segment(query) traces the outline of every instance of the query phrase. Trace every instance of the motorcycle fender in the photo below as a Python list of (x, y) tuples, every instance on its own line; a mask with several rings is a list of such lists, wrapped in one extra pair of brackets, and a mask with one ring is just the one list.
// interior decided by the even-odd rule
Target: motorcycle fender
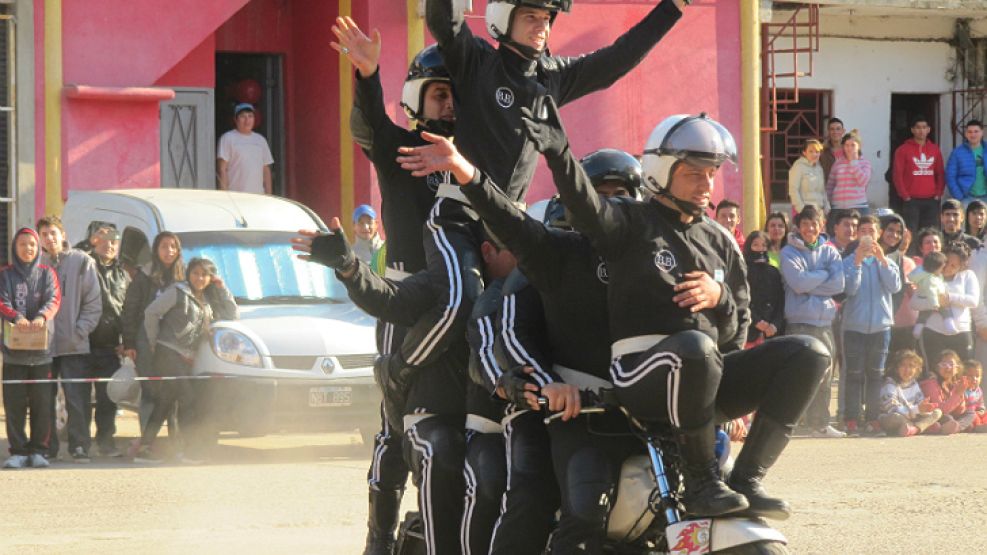
[(787, 540), (782, 533), (761, 521), (735, 518), (720, 518), (683, 521), (665, 528), (671, 555), (697, 555), (720, 551), (732, 547), (762, 541), (775, 541), (787, 544)]

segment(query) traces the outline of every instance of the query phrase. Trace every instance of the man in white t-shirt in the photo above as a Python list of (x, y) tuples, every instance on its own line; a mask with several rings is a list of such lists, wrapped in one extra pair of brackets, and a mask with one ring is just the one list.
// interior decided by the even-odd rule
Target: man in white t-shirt
[(272, 182), (271, 165), (274, 161), (266, 139), (261, 135), (252, 131), (255, 123), (254, 107), (248, 103), (240, 103), (234, 108), (236, 128), (227, 132), (221, 136), (217, 151), (218, 189), (223, 190), (271, 194), (272, 190)]

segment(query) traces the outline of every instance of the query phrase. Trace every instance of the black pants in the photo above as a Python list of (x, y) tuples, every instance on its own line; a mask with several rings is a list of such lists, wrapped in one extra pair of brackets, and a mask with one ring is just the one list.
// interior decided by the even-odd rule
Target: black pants
[(611, 376), (617, 389), (618, 399), (636, 418), (669, 424), (677, 429), (690, 430), (698, 428), (710, 422), (714, 415), (714, 403), (723, 370), (723, 358), (713, 340), (702, 332), (689, 330), (668, 336), (648, 350), (615, 358), (611, 366)]
[(507, 483), (501, 515), (495, 526), (491, 543), (491, 554), (517, 555), (522, 554), (538, 555), (544, 552), (550, 534), (555, 524), (555, 514), (559, 507), (560, 497), (554, 474), (549, 436), (541, 414), (536, 412), (524, 412), (504, 422), (507, 462)]
[[(107, 383), (94, 383), (96, 401), (94, 410), (96, 429), (96, 442), (99, 447), (108, 449), (114, 446), (114, 436), (116, 432), (115, 421), (117, 406), (107, 395)], [(114, 348), (93, 348), (90, 355), (92, 373), (95, 378), (110, 378), (120, 367), (120, 359)]]
[(973, 357), (973, 338), (971, 332), (961, 332), (955, 335), (944, 335), (925, 327), (919, 341), (921, 354), (924, 358), (927, 372), (933, 372), (939, 360), (941, 352), (948, 349), (955, 351), (959, 355), (961, 360), (965, 361)]
[[(198, 391), (191, 380), (175, 380), (173, 381), (149, 382), (154, 405), (145, 428), (142, 432), (141, 444), (148, 446), (152, 444), (165, 420), (177, 407), (178, 423), (184, 441), (194, 448), (202, 447), (198, 437), (202, 430), (199, 426)], [(163, 345), (158, 345), (153, 354), (153, 371), (155, 376), (191, 376), (192, 365), (177, 352)]]
[[(90, 432), (92, 417), (91, 399), (92, 395), (92, 386), (88, 383), (61, 383), (67, 415), (66, 428), (70, 452), (81, 446), (88, 454), (91, 442)], [(55, 376), (62, 379), (93, 378), (89, 353), (54, 357), (52, 368)], [(51, 411), (51, 434), (49, 448), (49, 458), (56, 458), (60, 448), (55, 419), (55, 397), (57, 393), (57, 384), (51, 384), (52, 394), (50, 403)]]
[(464, 418), (460, 415), (432, 415), (406, 428), (404, 446), (406, 458), (412, 471), (413, 480), (419, 491), (418, 504), (424, 527), (424, 534), (428, 553), (432, 555), (460, 554), (460, 531), (464, 505), (464, 483), (463, 468), (465, 455)]
[[(48, 454), (52, 413), (51, 409), (53, 388), (51, 384), (3, 384), (2, 396), (5, 413), (5, 428), (11, 455)], [(12, 364), (4, 362), (2, 372), (3, 380), (52, 379), (51, 364), (33, 365), (29, 366)], [(30, 438), (24, 433), (30, 411)]]
[(906, 227), (914, 233), (923, 228), (928, 227), (938, 228), (940, 224), (940, 201), (933, 198), (923, 199), (916, 199), (912, 199), (904, 202), (903, 209), (903, 217)]
[(424, 227), (423, 240), (430, 281), (433, 285), (437, 303), (413, 327), (409, 328), (402, 344), (401, 351), (403, 360), (411, 366), (420, 367), (430, 364), (445, 352), (450, 342), (462, 340), (473, 303), (482, 290), (480, 247), (480, 225), (477, 215), (468, 207), (454, 200), (438, 198)]
[[(382, 405), (380, 410), (381, 418), (381, 427), (375, 438), (371, 463), (367, 476), (369, 488), (375, 491), (389, 491), (404, 490), (409, 470), (403, 456), (402, 434), (394, 432), (387, 422)], [(378, 352), (383, 355), (391, 354), (395, 344), (399, 345), (404, 336), (403, 328), (379, 320), (376, 328)]]
[(631, 434), (625, 417), (621, 414), (587, 415), (565, 422), (558, 420), (548, 425), (554, 470), (561, 495), (561, 518), (551, 541), (551, 553), (559, 555), (577, 553), (601, 553), (609, 514), (614, 499), (622, 464), (630, 455), (644, 451), (643, 443)]
[(473, 430), (467, 430), (465, 463), (463, 471), (465, 482), (465, 505), (461, 528), (461, 550), (464, 555), (486, 555), (489, 551), (494, 525), (500, 514), (501, 502), (506, 486), (506, 459), (504, 439), (502, 433), (483, 433)]
[(743, 416), (756, 411), (785, 426), (794, 426), (810, 404), (831, 363), (831, 357), (825, 345), (817, 339), (802, 334), (771, 338), (760, 345), (749, 349), (731, 352), (723, 357), (724, 365), (723, 374), (716, 397), (717, 420), (722, 422)]

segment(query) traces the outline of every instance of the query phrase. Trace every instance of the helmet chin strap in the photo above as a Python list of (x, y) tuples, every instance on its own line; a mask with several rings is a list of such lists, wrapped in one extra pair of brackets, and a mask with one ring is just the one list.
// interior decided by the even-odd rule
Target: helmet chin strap
[(547, 47), (542, 50), (538, 50), (530, 46), (522, 44), (510, 38), (506, 38), (502, 40), (502, 42), (514, 48), (524, 57), (531, 60), (537, 60), (547, 51)]
[(696, 218), (701, 217), (705, 211), (697, 204), (679, 199), (670, 193), (667, 188), (661, 188), (657, 194), (670, 200), (681, 213)]
[(434, 134), (449, 138), (454, 135), (455, 127), (455, 122), (433, 119), (426, 119), (422, 120), (418, 120), (418, 126), (419, 128)]

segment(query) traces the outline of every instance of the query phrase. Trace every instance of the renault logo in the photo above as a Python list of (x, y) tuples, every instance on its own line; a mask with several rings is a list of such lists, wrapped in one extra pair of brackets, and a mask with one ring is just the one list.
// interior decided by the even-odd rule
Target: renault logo
[(335, 368), (335, 361), (331, 358), (324, 358), (321, 364), (321, 369), (322, 367), (323, 372), (327, 374), (332, 373)]

